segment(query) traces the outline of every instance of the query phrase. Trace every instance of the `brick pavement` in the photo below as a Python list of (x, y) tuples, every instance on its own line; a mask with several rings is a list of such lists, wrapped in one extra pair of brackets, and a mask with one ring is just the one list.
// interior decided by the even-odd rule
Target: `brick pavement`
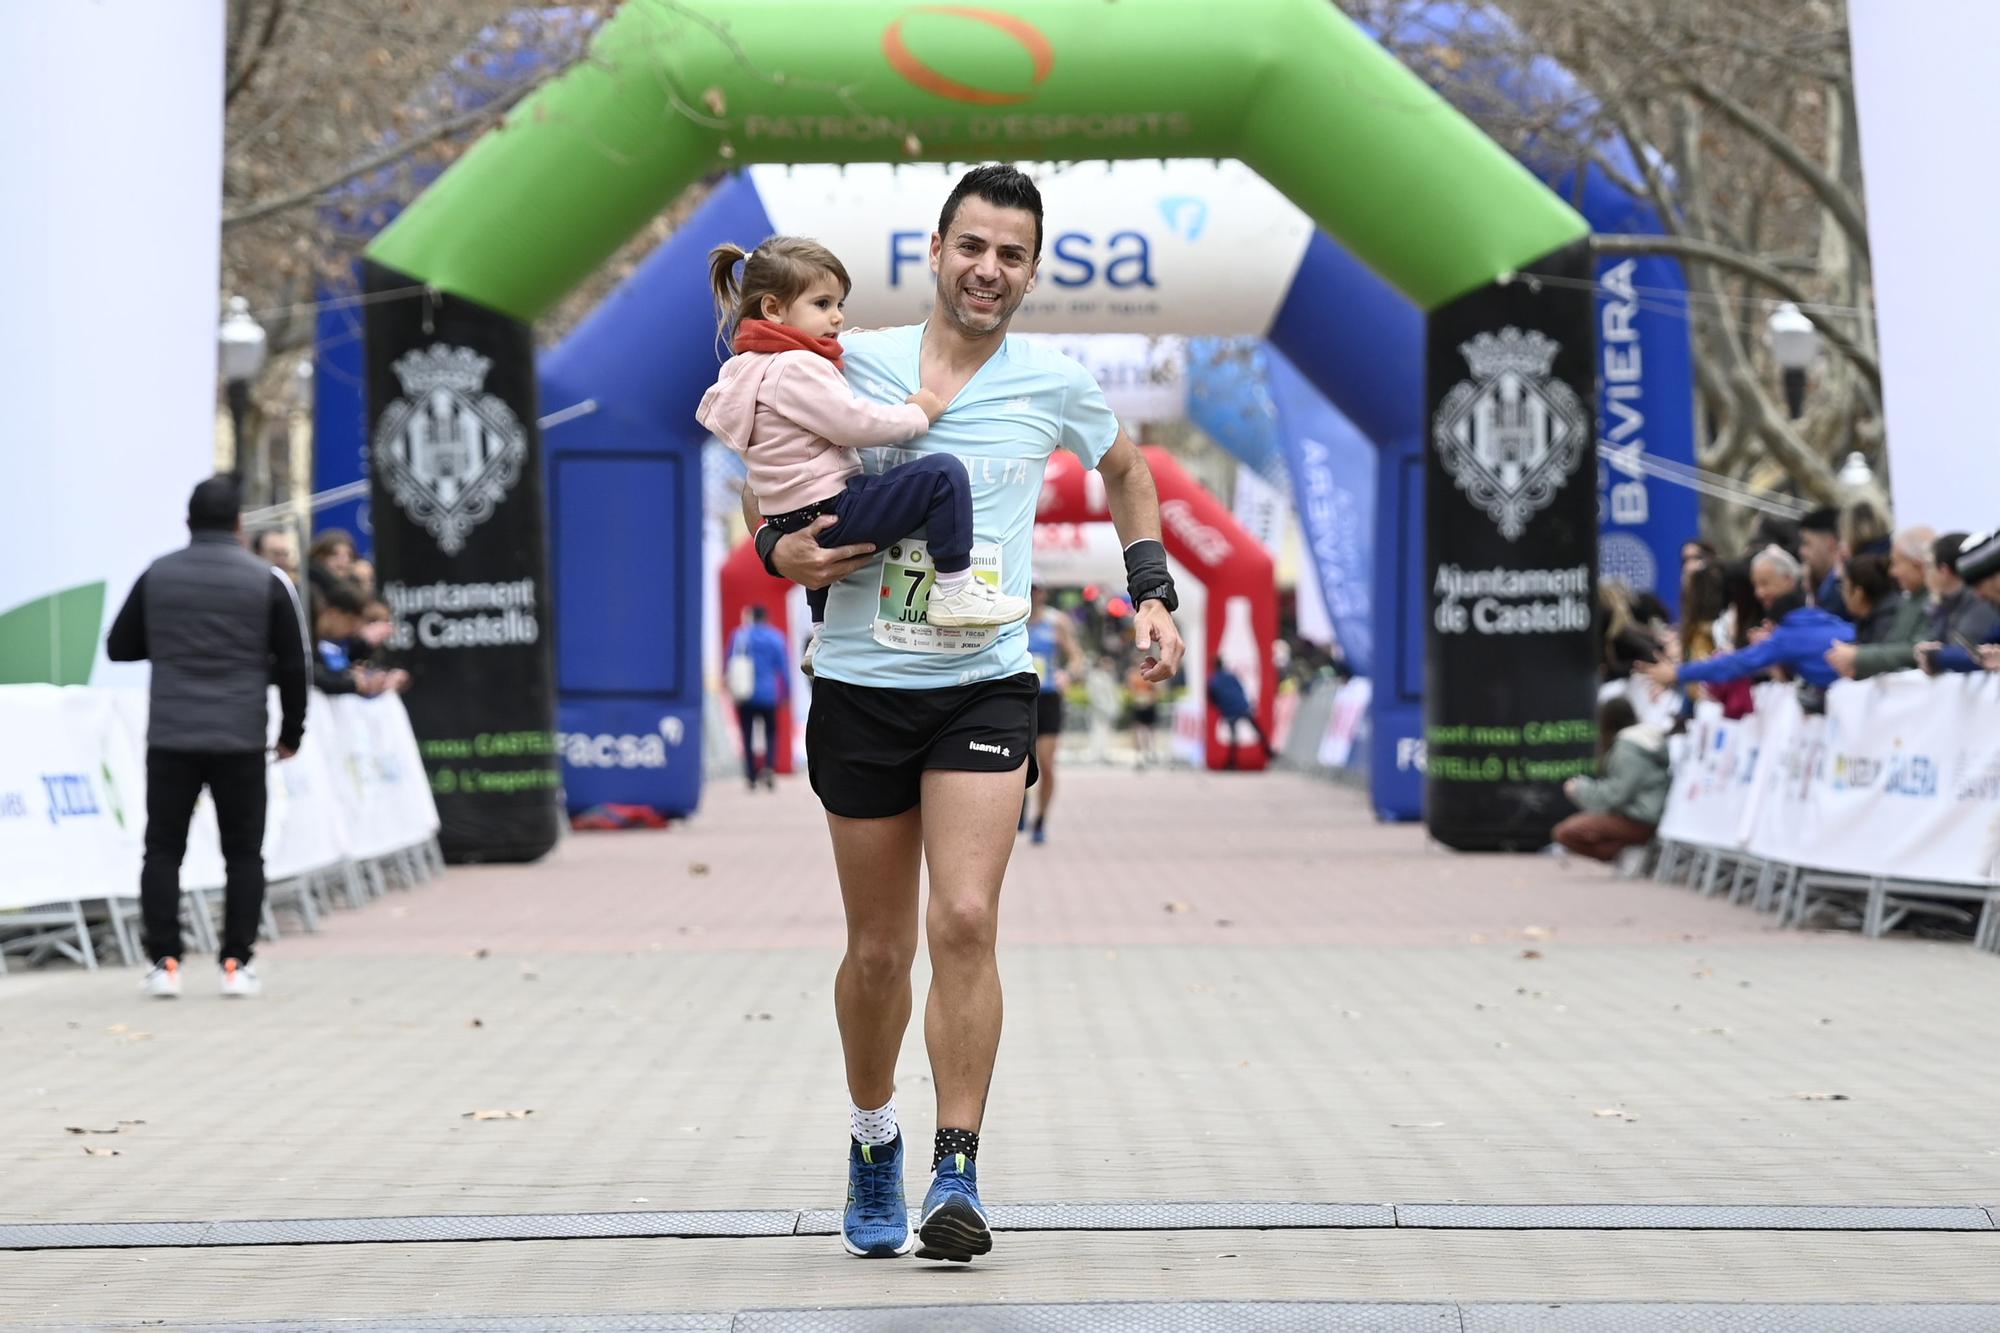
[[(983, 1164), (994, 1196), (1009, 1199), (2000, 1204), (2000, 1138), (1993, 1133), (1996, 961), (1961, 946), (1775, 931), (1748, 910), (1539, 858), (1467, 858), (1427, 849), (1417, 829), (1374, 824), (1354, 794), (1297, 778), (1071, 771), (1048, 847), (1021, 846), (1002, 909), (1009, 1016)], [(835, 1205), (843, 1100), (827, 993), (841, 934), (822, 828), (802, 789), (755, 797), (723, 786), (695, 822), (662, 833), (577, 836), (544, 866), (464, 869), (269, 948), (270, 993), (253, 1004), (141, 1002), (134, 972), (44, 972), (0, 978), (0, 1140), (11, 1144), (0, 1221), (282, 1217)], [(550, 1278), (506, 1285), (507, 1310), (692, 1308), (663, 1292), (755, 1293), (776, 1261), (831, 1300), (1064, 1299), (1063, 1293), (1522, 1298), (1754, 1297), (1995, 1298), (1992, 1236), (1618, 1238), (1270, 1233), (1234, 1241), (1182, 1235), (1006, 1238), (992, 1277), (904, 1278), (838, 1264), (824, 1240), (501, 1244), (325, 1250), (0, 1255), (0, 1287), (47, 1304), (0, 1303), (0, 1316), (123, 1317), (150, 1286), (159, 1311), (201, 1313), (209, 1282), (254, 1276), (242, 1313), (472, 1311), (514, 1254)], [(1238, 1253), (1229, 1281), (1144, 1275), (1124, 1255)], [(921, 1045), (913, 1036), (900, 1067), (906, 1126), (920, 1145), (931, 1129)], [(623, 1285), (606, 1277), (643, 1255), (670, 1276), (686, 1254), (715, 1286)], [(1142, 796), (1151, 822), (1187, 835), (1150, 845), (1132, 812)], [(474, 1122), (465, 1111), (532, 1108), (529, 1120)], [(1780, 1263), (1787, 1247), (1831, 1280)]]

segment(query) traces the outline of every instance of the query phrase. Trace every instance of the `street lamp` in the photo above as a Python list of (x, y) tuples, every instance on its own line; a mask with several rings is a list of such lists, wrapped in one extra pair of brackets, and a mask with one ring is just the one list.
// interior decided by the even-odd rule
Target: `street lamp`
[(1874, 481), (1874, 473), (1863, 453), (1859, 451), (1852, 451), (1848, 456), (1837, 475), (1838, 483), (1851, 492), (1859, 492), (1871, 486)]
[(1796, 419), (1802, 415), (1807, 373), (1819, 354), (1820, 335), (1810, 318), (1804, 315), (1794, 303), (1784, 302), (1774, 311), (1767, 321), (1767, 340), (1774, 358), (1781, 369), (1786, 402), (1790, 418)]
[(264, 365), (267, 352), (266, 332), (250, 314), (247, 300), (240, 296), (231, 296), (219, 330), (219, 370), (225, 383), (233, 430), (234, 456), (232, 471), (240, 481), (244, 473), (246, 460), (245, 421), (248, 412), (250, 386)]

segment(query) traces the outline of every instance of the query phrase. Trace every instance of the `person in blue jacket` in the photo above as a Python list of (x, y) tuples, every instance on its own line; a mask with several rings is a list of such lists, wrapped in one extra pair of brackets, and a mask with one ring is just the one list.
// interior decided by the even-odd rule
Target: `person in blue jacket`
[(1691, 663), (1660, 662), (1633, 668), (1664, 686), (1727, 682), (1777, 668), (1822, 691), (1840, 678), (1826, 659), (1827, 650), (1836, 642), (1852, 642), (1855, 626), (1822, 608), (1808, 605), (1802, 584), (1803, 568), (1789, 553), (1772, 546), (1753, 558), (1751, 569), (1752, 584), (1769, 617), (1765, 636), (1744, 649)]
[[(777, 710), (788, 699), (787, 656), (784, 636), (767, 622), (765, 607), (753, 606), (747, 608), (744, 622), (730, 638), (725, 671), (741, 728), (746, 781), (753, 792), (760, 785), (773, 790)], [(761, 728), (761, 745), (752, 737)]]
[[(2000, 622), (1995, 622), (1981, 641), (1930, 642), (1918, 644), (1915, 650), (1918, 662), (1927, 673), (2000, 671)], [(1972, 593), (2000, 608), (2000, 530), (1967, 537), (1961, 544), (1955, 571)]]

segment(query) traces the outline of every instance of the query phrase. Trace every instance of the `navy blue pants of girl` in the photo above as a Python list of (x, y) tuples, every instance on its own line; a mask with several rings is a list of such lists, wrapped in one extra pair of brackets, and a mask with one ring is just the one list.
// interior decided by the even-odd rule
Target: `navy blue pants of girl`
[[(814, 507), (769, 519), (783, 531), (799, 530), (819, 514), (833, 513), (838, 520), (816, 537), (823, 548), (867, 542), (879, 551), (922, 528), (931, 560), (939, 574), (969, 569), (973, 527), (969, 477), (961, 460), (949, 453), (928, 454), (880, 473), (855, 475), (841, 494)], [(827, 589), (816, 589), (806, 592), (814, 624), (823, 621)]]

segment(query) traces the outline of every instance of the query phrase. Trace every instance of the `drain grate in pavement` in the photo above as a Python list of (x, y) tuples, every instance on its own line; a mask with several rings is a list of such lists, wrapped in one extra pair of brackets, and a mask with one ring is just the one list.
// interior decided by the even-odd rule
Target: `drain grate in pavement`
[[(1466, 1303), (1462, 1304), (1275, 1302), (1097, 1303), (748, 1310), (739, 1312), (488, 1318), (424, 1316), (403, 1318), (210, 1323), (203, 1326), (230, 1333), (478, 1333), (496, 1329), (533, 1329), (541, 1333), (930, 1333), (943, 1327), (963, 1333), (1290, 1333), (1307, 1327), (1321, 1333), (1988, 1333), (2000, 1325), (2000, 1304)], [(153, 1323), (91, 1324), (94, 1329), (158, 1328)], [(67, 1333), (81, 1325), (43, 1325), (39, 1333)]]
[[(995, 1230), (1101, 1232), (1229, 1230), (1475, 1229), (1483, 1230), (1972, 1231), (1999, 1230), (1991, 1210), (1965, 1206), (1315, 1204), (1290, 1202), (1079, 1202), (995, 1205), (990, 1213)], [(729, 1238), (837, 1235), (841, 1215), (832, 1209), (461, 1215), (304, 1219), (0, 1224), (0, 1250), (164, 1248), (635, 1238)]]

